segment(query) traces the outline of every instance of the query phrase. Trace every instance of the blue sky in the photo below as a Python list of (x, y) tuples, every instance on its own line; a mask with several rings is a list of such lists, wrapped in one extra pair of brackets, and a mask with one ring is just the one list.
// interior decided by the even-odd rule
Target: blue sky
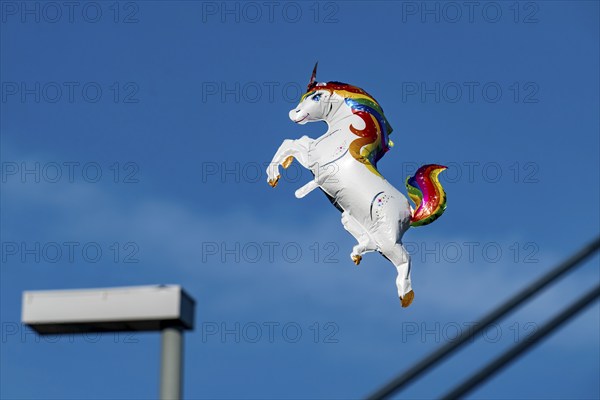
[[(179, 283), (197, 300), (197, 330), (186, 334), (185, 394), (187, 398), (358, 398), (368, 393), (434, 349), (594, 237), (599, 232), (599, 8), (597, 2), (483, 2), (472, 10), (462, 3), (414, 2), (278, 2), (271, 7), (261, 2), (82, 2), (72, 9), (61, 3), (1, 2), (1, 80), (2, 233), (0, 394), (7, 399), (153, 398), (157, 393), (159, 338), (155, 333), (40, 339), (19, 324), (21, 293), (25, 290)], [(378, 164), (383, 176), (404, 191), (403, 180), (417, 165), (436, 162), (451, 166), (441, 179), (448, 194), (448, 211), (432, 225), (408, 231), (404, 239), (413, 256), (414, 305), (401, 310), (396, 296), (394, 268), (379, 254), (367, 255), (358, 269), (348, 258), (354, 242), (341, 225), (338, 213), (318, 191), (298, 201), (292, 193), (311, 178), (309, 173), (294, 165), (274, 190), (267, 185), (264, 169), (283, 139), (322, 135), (324, 124), (295, 125), (287, 118), (318, 59), (320, 81), (340, 80), (365, 88), (381, 103), (392, 126), (395, 146)], [(472, 398), (599, 398), (599, 307), (596, 303), (561, 331), (472, 394)], [(576, 272), (507, 319), (404, 393), (411, 398), (432, 398), (441, 394), (600, 281), (597, 255)]]

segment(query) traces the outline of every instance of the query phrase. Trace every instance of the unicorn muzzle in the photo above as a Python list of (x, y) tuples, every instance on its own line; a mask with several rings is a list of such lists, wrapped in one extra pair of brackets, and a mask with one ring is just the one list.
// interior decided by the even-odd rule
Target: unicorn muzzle
[(310, 113), (304, 112), (300, 109), (292, 109), (289, 113), (289, 117), (293, 122), (303, 124), (307, 122)]

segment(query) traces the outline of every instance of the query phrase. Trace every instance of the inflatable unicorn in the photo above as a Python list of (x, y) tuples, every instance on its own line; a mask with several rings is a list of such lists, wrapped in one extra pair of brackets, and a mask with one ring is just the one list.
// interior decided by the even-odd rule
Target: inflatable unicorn
[(296, 191), (295, 196), (300, 199), (316, 188), (321, 188), (334, 206), (342, 212), (341, 219), (343, 226), (359, 242), (353, 247), (350, 257), (357, 266), (366, 252), (378, 251), (395, 265), (398, 273), (396, 284), (402, 307), (408, 307), (414, 299), (410, 276), (411, 270), (410, 256), (402, 244), (402, 235), (412, 226), (421, 226), (431, 223), (443, 213), (446, 207), (446, 196), (437, 175), (447, 167), (439, 165), (426, 165), (419, 168), (414, 176), (406, 181), (409, 196), (416, 206), (412, 209), (406, 197), (387, 181), (377, 170), (377, 161), (394, 145), (389, 138), (392, 129), (377, 101), (365, 91), (357, 87), (339, 82), (316, 83), (316, 64), (306, 92), (301, 98), (298, 106), (289, 112), (290, 120), (299, 124), (324, 120), (328, 126), (327, 132), (316, 140), (305, 136), (297, 140), (284, 140), (272, 160), (267, 170), (268, 183), (275, 188), (280, 177), (279, 165), (287, 169), (294, 159), (314, 174), (314, 179)]

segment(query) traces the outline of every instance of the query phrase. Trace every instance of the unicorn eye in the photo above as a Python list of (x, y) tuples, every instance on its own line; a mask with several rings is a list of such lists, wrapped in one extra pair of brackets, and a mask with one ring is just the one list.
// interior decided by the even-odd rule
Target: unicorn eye
[(321, 94), (315, 94), (312, 98), (312, 100), (318, 102), (320, 100)]

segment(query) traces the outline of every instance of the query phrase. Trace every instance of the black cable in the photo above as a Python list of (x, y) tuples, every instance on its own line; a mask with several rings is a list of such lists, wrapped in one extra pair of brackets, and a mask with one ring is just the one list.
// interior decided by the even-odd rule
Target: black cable
[(486, 316), (476, 325), (471, 329), (464, 332), (451, 342), (447, 343), (437, 350), (417, 363), (411, 368), (392, 380), (368, 397), (369, 400), (378, 400), (383, 399), (400, 389), (426, 371), (434, 366), (455, 351), (489, 326), (494, 323), (559, 277), (576, 266), (600, 248), (600, 236), (590, 243), (542, 277), (514, 296)]
[(452, 400), (460, 398), (487, 380), (521, 355), (532, 348), (548, 335), (582, 311), (600, 296), (600, 284), (597, 287), (586, 294), (534, 333), (491, 362), (462, 383), (457, 386), (441, 399), (446, 400)]

